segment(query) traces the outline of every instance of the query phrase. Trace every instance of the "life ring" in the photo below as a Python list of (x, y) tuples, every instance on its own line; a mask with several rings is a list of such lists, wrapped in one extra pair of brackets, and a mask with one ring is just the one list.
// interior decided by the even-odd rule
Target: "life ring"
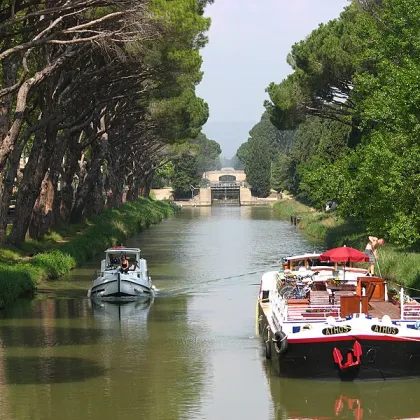
[(278, 354), (282, 354), (286, 352), (288, 347), (287, 335), (281, 330), (278, 330), (274, 335), (273, 340), (275, 347), (276, 351)]

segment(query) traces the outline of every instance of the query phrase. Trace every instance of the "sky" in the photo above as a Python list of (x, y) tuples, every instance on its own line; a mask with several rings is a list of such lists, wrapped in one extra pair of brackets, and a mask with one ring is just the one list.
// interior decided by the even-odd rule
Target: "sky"
[(203, 80), (197, 88), (197, 94), (209, 104), (210, 116), (203, 130), (207, 137), (218, 142), (222, 148), (222, 155), (229, 159), (235, 155), (239, 146), (248, 140), (248, 134), (251, 129), (260, 119), (264, 111), (263, 103), (268, 97), (265, 90), (271, 82), (280, 83), (292, 70), (286, 62), (287, 56), (293, 44), (302, 40), (321, 24), (338, 17), (345, 6), (349, 4), (349, 0), (215, 0), (214, 4), (207, 7), (205, 15), (213, 20), (208, 34), (209, 42), (201, 52), (203, 59), (202, 69), (204, 73)]

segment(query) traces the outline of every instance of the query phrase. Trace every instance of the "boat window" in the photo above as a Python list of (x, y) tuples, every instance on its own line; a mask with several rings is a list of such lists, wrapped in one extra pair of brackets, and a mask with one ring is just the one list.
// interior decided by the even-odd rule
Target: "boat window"
[(109, 254), (109, 260), (110, 264), (119, 264), (120, 262), (119, 258), (116, 256), (112, 254)]

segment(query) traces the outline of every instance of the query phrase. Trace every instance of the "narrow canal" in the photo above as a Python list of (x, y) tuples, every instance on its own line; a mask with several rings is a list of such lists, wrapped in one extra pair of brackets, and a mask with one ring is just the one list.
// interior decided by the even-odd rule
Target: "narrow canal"
[(284, 380), (271, 373), (260, 341), (255, 335), (255, 306), (261, 273), (276, 266), (283, 255), (316, 250), (316, 246), (309, 243), (292, 224), (274, 219), (269, 208), (217, 207), (187, 209), (127, 241), (127, 245), (140, 247), (149, 265), (150, 274), (159, 292), (151, 304), (135, 304), (94, 306), (86, 296), (95, 269), (99, 268), (101, 256), (40, 293), (31, 301), (24, 301), (8, 312), (0, 314), (0, 420), (98, 419), (154, 419), (158, 420), (199, 419), (213, 420), (294, 419), (363, 419), (420, 418), (420, 407), (417, 403), (420, 381), (404, 381), (392, 383), (346, 384)]

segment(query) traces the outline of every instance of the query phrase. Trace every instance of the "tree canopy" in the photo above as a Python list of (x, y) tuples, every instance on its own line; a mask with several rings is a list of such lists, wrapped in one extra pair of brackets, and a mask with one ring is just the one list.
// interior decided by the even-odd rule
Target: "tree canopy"
[[(76, 222), (87, 216), (98, 213), (105, 206), (110, 207), (149, 193), (154, 173), (174, 156), (170, 149), (196, 139), (209, 115), (208, 104), (196, 96), (195, 88), (202, 78), (200, 49), (206, 44), (210, 20), (202, 15), (209, 0), (107, 0), (5, 1), (0, 12), (0, 239), (14, 245), (22, 243), (26, 236), (39, 237), (55, 224), (70, 221)], [(10, 233), (6, 236), (7, 210), (12, 196), (16, 197), (16, 210)]]
[(420, 224), (418, 190), (420, 169), (419, 162), (419, 129), (418, 116), (420, 84), (420, 63), (419, 56), (420, 4), (414, 0), (353, 0), (338, 18), (318, 27), (306, 38), (293, 46), (288, 58), (293, 72), (279, 84), (271, 83), (267, 88), (270, 100), (266, 102), (266, 108), (274, 125), (280, 130), (291, 129), (295, 131), (293, 145), (290, 150), (279, 155), (271, 172), (279, 174), (279, 184), (321, 209), (327, 199), (337, 198), (339, 215), (356, 220), (366, 227), (367, 232), (383, 236), (404, 247), (420, 248)]

